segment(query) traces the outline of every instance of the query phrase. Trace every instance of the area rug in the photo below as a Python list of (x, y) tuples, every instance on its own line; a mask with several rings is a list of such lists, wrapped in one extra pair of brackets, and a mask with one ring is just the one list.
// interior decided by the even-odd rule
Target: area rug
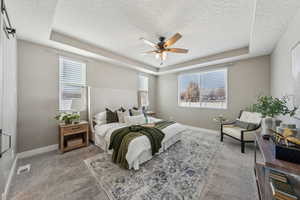
[(216, 154), (221, 150), (222, 145), (216, 137), (206, 137), (210, 133), (202, 134), (192, 131), (187, 131), (182, 134), (181, 141), (173, 145), (166, 151), (156, 156), (151, 160), (140, 166), (140, 170), (136, 171), (123, 169), (111, 162), (111, 156), (106, 153), (102, 153), (84, 161), (96, 179), (99, 185), (106, 193), (110, 200), (199, 200), (201, 193), (214, 166)]

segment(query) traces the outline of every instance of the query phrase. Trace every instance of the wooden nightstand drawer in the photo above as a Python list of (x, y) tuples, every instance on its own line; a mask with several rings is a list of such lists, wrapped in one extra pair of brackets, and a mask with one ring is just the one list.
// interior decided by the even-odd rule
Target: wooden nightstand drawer
[(68, 127), (68, 126), (62, 128), (63, 134), (64, 135), (68, 135), (76, 133), (79, 133), (87, 131), (88, 125), (86, 124), (82, 125), (73, 125)]
[(60, 150), (62, 153), (68, 151), (82, 147), (87, 146), (88, 146), (89, 142), (89, 124), (86, 122), (81, 122), (78, 124), (62, 125), (64, 124), (59, 125), (59, 146)]

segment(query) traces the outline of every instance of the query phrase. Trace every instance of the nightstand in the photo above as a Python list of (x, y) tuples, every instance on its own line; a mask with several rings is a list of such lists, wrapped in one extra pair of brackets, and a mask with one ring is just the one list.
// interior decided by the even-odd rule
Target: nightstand
[(89, 144), (89, 126), (88, 122), (84, 121), (77, 124), (72, 124), (68, 125), (62, 124), (59, 125), (59, 150), (63, 153), (75, 149), (88, 146)]

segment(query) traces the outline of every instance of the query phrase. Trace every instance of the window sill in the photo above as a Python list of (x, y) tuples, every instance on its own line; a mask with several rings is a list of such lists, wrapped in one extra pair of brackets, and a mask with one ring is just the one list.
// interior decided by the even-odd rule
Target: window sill
[(215, 107), (201, 106), (192, 106), (180, 105), (180, 104), (177, 106), (184, 108), (190, 108), (205, 109), (220, 110), (227, 110), (228, 109), (227, 105), (226, 107)]

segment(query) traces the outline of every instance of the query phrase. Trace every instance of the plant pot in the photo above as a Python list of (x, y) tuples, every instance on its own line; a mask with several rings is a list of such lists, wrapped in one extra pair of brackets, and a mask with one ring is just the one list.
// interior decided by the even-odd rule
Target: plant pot
[(262, 135), (264, 135), (268, 134), (268, 130), (272, 128), (273, 124), (273, 118), (269, 117), (265, 117), (264, 119), (263, 117), (261, 124), (262, 122)]
[(262, 134), (264, 135), (268, 133), (269, 131), (267, 130), (271, 129), (276, 130), (276, 127), (280, 126), (280, 124), (282, 121), (275, 118), (270, 117), (266, 117), (262, 119)]
[(68, 125), (72, 124), (72, 120), (66, 120), (64, 121), (66, 125)]

